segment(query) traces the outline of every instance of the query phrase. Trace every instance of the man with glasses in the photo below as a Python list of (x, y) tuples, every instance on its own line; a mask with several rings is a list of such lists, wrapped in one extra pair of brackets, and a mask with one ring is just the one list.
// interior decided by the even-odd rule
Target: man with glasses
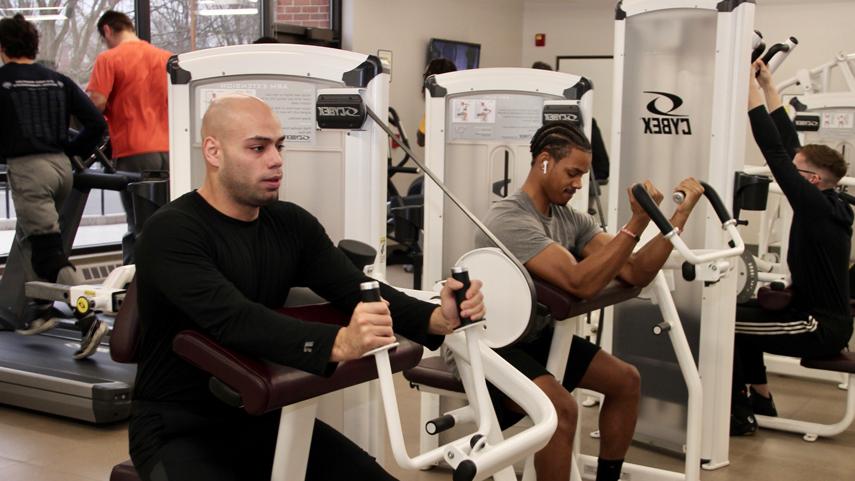
[[(777, 414), (767, 382), (763, 356), (764, 352), (799, 357), (819, 357), (836, 355), (847, 345), (853, 331), (853, 325), (849, 302), (848, 268), (853, 218), (852, 210), (836, 193), (837, 182), (847, 173), (847, 166), (841, 154), (828, 146), (813, 144), (800, 147), (795, 129), (785, 111), (768, 69), (761, 59), (751, 69), (749, 91), (749, 117), (754, 137), (776, 181), (780, 186), (793, 210), (793, 219), (789, 235), (789, 248), (787, 262), (792, 278), (792, 301), (786, 309), (774, 312), (761, 309), (756, 302), (741, 306), (737, 309), (730, 435), (750, 435), (757, 430), (754, 414), (773, 416)], [(763, 106), (764, 96), (771, 114)]]
[[(110, 10), (102, 15), (97, 24), (98, 31), (108, 50), (97, 55), (89, 83), (86, 89), (94, 104), (107, 118), (112, 149), (112, 156), (116, 161), (117, 170), (134, 172), (168, 170), (168, 158), (169, 144), (166, 63), (172, 54), (137, 37), (132, 20), (123, 13)], [(125, 264), (133, 263), (133, 248), (136, 237), (135, 221), (129, 192), (122, 192), (121, 199), (127, 216), (128, 232), (123, 239), (123, 260)]]

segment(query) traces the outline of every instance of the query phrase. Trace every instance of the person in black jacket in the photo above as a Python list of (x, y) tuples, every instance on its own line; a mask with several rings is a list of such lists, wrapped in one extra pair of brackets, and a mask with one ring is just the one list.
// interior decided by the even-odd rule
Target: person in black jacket
[[(39, 41), (38, 29), (18, 13), (15, 17), (0, 19), (0, 55), (4, 64), (0, 69), (0, 158), (6, 159), (8, 177), (17, 216), (15, 241), (31, 265), (27, 273), (28, 280), (42, 280), (67, 284), (82, 284), (83, 280), (64, 252), (59, 227), (59, 212), (72, 187), (72, 171), (69, 156), (76, 155), (88, 157), (102, 137), (106, 128), (105, 120), (86, 95), (71, 79), (35, 62)], [(80, 325), (84, 338), (80, 349), (73, 355), (77, 359), (82, 359), (94, 353), (107, 328), (100, 320), (89, 319)], [(48, 312), (34, 320), (19, 334), (30, 335), (46, 331), (56, 325), (56, 320)], [(73, 139), (69, 139), (69, 121), (72, 114), (83, 127)]]
[[(848, 266), (852, 231), (853, 213), (848, 204), (839, 198), (835, 189), (840, 178), (846, 175), (847, 167), (841, 154), (827, 146), (813, 144), (800, 147), (795, 129), (785, 111), (768, 69), (761, 59), (752, 66), (749, 90), (749, 117), (753, 135), (771, 171), (793, 210), (793, 219), (789, 234), (789, 247), (787, 262), (792, 278), (792, 302), (785, 311), (771, 312), (762, 310), (755, 304), (739, 306), (737, 310), (730, 431), (732, 435), (752, 434), (758, 428), (753, 414), (777, 415), (767, 383), (763, 352), (800, 357), (819, 357), (835, 355), (847, 345), (853, 331), (852, 317), (849, 305), (849, 287)], [(762, 103), (764, 95), (771, 114)], [(759, 72), (756, 82), (754, 72)]]
[[(360, 283), (369, 280), (334, 246), (317, 219), (297, 205), (277, 200), (283, 176), (281, 150), (284, 137), (280, 123), (268, 105), (253, 96), (228, 96), (216, 99), (203, 118), (201, 150), (207, 165), (203, 187), (184, 195), (159, 210), (148, 220), (137, 249), (137, 281), (141, 337), (138, 350), (140, 354), (129, 433), (131, 458), (143, 480), (270, 480), (279, 413), (255, 417), (219, 402), (208, 390), (208, 376), (172, 352), (172, 338), (183, 329), (199, 330), (227, 348), (324, 376), (331, 375), (339, 362), (356, 359), (372, 349), (395, 341), (395, 332), (435, 350), (460, 322), (452, 290), (463, 286), (450, 278), (441, 293), (441, 306), (415, 300), (381, 282), (381, 293), (387, 303), (360, 303)], [(358, 479), (392, 479), (373, 459), (337, 431), (316, 420), (308, 463), (306, 480)], [(296, 320), (273, 310), (284, 304), (292, 286), (309, 287), (344, 312), (353, 312), (348, 327)], [(480, 320), (485, 313), (479, 281), (473, 281), (459, 314)]]

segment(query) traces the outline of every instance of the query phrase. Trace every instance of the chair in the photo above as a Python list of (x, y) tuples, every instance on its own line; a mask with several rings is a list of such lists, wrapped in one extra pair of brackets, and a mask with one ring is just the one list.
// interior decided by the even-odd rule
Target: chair
[[(250, 414), (261, 414), (284, 407), (272, 479), (300, 479), (304, 476), (309, 444), (306, 440), (306, 432), (310, 433), (314, 421), (318, 396), (376, 378), (377, 372), (373, 359), (366, 358), (343, 363), (331, 377), (325, 378), (280, 365), (255, 359), (222, 347), (206, 336), (196, 331), (183, 331), (174, 338), (173, 348), (177, 354), (189, 362), (212, 374), (212, 384), (215, 394), (229, 393)], [(129, 287), (124, 301), (116, 320), (110, 344), (111, 356), (116, 362), (131, 363), (136, 361), (139, 329), (136, 290), (136, 286), (133, 282)], [(283, 313), (308, 321), (346, 324), (349, 317), (327, 305), (315, 305), (280, 309)], [(393, 373), (415, 365), (421, 359), (422, 347), (399, 336), (400, 346), (389, 354)], [(139, 477), (129, 460), (113, 467), (109, 481), (137, 481)], [(286, 446), (291, 446), (283, 453), (279, 452)]]
[(757, 415), (756, 418), (759, 425), (764, 428), (803, 434), (803, 439), (808, 442), (815, 442), (819, 436), (830, 437), (841, 433), (847, 429), (855, 419), (855, 389), (853, 389), (855, 378), (855, 353), (845, 351), (835, 356), (828, 358), (809, 359), (803, 358), (800, 363), (803, 367), (820, 370), (837, 372), (846, 374), (848, 379), (848, 385), (843, 418), (834, 424), (825, 424), (785, 418)]

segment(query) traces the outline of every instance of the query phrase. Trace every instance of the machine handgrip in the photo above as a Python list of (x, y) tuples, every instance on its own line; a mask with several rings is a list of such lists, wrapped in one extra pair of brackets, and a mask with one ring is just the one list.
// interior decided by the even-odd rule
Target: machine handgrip
[(765, 54), (762, 58), (764, 63), (768, 66), (770, 62), (775, 55), (780, 52), (786, 52), (789, 50), (789, 46), (782, 43), (778, 43), (773, 45), (767, 50)]
[(753, 64), (763, 53), (766, 47), (762, 35), (759, 31), (755, 30), (752, 40), (752, 46), (751, 63)]
[(456, 422), (454, 417), (447, 414), (431, 420), (426, 423), (425, 428), (426, 432), (431, 435), (435, 435), (450, 429), (455, 426)]
[[(460, 307), (462, 303), (466, 298), (466, 293), (470, 286), (470, 282), (468, 270), (466, 267), (456, 266), (451, 269), (452, 278), (464, 284), (462, 288), (454, 291), (457, 308), (459, 313), (461, 309)], [(460, 316), (461, 326), (465, 326), (471, 323), (471, 320), (467, 317)]]
[(632, 186), (631, 191), (634, 197), (653, 221), (662, 233), (664, 236), (670, 233), (675, 229), (660, 210), (642, 184), (636, 184)]
[(732, 218), (726, 207), (717, 193), (708, 183), (701, 181), (700, 183), (704, 189), (704, 194), (714, 209), (718, 217), (723, 224), (731, 220)]
[(375, 281), (371, 281), (367, 282), (360, 283), (361, 296), (362, 302), (368, 303), (369, 302), (379, 302), (382, 300), (379, 288), (379, 282)]

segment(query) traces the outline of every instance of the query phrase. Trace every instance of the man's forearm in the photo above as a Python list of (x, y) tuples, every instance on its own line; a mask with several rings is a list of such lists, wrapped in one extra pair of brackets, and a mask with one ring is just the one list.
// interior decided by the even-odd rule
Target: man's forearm
[[(616, 278), (631, 257), (637, 240), (623, 233), (619, 233), (594, 254), (586, 257), (574, 267), (573, 272), (575, 276), (575, 289), (569, 292), (584, 298), (588, 298), (594, 295)], [(626, 229), (636, 235), (641, 235), (650, 220), (633, 217), (626, 225)]]
[(781, 97), (776, 87), (770, 83), (762, 87), (768, 111), (771, 112), (779, 108), (783, 105)]
[[(661, 234), (658, 234), (634, 254), (627, 263), (629, 268), (626, 276), (623, 276), (625, 281), (637, 286), (645, 286), (651, 282), (667, 260), (673, 249), (673, 244)], [(688, 214), (678, 209), (670, 219), (671, 225), (682, 231), (688, 219)]]

